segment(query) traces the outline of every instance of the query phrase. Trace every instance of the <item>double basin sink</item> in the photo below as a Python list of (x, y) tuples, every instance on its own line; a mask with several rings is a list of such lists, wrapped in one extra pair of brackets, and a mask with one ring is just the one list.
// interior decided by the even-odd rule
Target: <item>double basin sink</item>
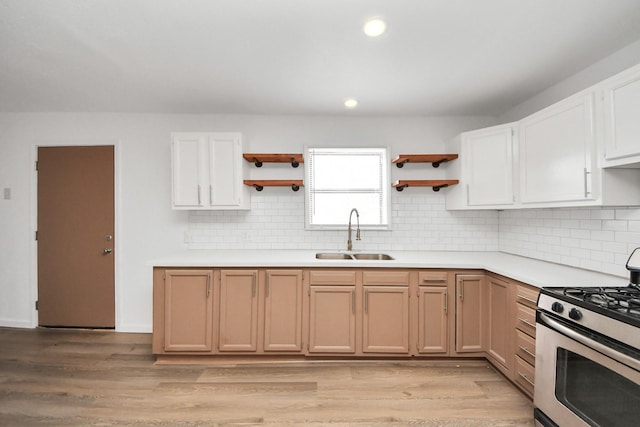
[(380, 253), (348, 253), (337, 252), (333, 253), (316, 253), (316, 259), (331, 260), (374, 260), (378, 261), (385, 260), (393, 260), (394, 258), (386, 254)]

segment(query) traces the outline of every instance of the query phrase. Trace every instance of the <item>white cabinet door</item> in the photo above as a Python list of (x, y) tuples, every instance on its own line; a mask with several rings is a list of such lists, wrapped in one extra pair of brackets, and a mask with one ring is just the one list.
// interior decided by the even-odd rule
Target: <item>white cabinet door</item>
[(242, 140), (240, 133), (172, 133), (172, 181), (173, 185), (172, 198), (173, 209), (190, 209), (194, 210), (203, 209), (249, 209), (249, 198), (248, 189), (243, 186)]
[(602, 86), (603, 93), (605, 144), (605, 160), (619, 160), (615, 162), (615, 166), (640, 162), (640, 66), (636, 66), (604, 82)]
[(513, 153), (514, 127), (510, 124), (464, 133), (462, 137), (463, 180), (467, 186), (467, 202), (468, 206), (505, 205), (510, 205), (514, 204), (513, 185)]
[(522, 204), (531, 203), (564, 202), (592, 200), (592, 164), (594, 144), (594, 124), (593, 93), (587, 92), (564, 100), (526, 118), (519, 122), (520, 196)]
[(235, 208), (240, 207), (242, 200), (242, 149), (241, 140), (239, 134), (231, 133), (219, 134), (211, 135), (208, 141), (209, 163), (209, 176), (208, 199), (211, 206)]
[(206, 143), (206, 139), (203, 135), (195, 134), (187, 135), (174, 136), (172, 143), (172, 203), (174, 208), (196, 208), (203, 207), (202, 190), (204, 172), (204, 155), (203, 151)]

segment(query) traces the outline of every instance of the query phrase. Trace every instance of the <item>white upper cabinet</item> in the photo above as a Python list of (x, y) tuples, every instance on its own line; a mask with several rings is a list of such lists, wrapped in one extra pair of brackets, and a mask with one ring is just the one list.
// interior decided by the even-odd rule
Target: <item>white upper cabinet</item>
[(536, 203), (583, 201), (593, 199), (592, 182), (593, 160), (595, 151), (594, 122), (595, 122), (593, 96), (590, 91), (566, 99), (528, 117), (519, 122), (519, 158), (520, 180), (520, 199), (523, 204)]
[(623, 166), (635, 164), (636, 168), (640, 163), (640, 64), (603, 82), (602, 89), (604, 127), (604, 166)]
[(463, 180), (466, 184), (468, 206), (499, 205), (510, 205), (514, 203), (513, 184), (513, 145), (515, 130), (511, 125), (504, 125), (466, 133), (462, 135), (463, 168)]
[(206, 133), (187, 132), (183, 133), (172, 133), (172, 208), (177, 209), (201, 210), (244, 209), (249, 209), (249, 193), (243, 182), (242, 140), (240, 133)]
[(446, 209), (502, 209), (512, 206), (515, 198), (514, 191), (513, 157), (516, 138), (515, 124), (507, 124), (463, 133), (455, 142), (457, 146), (453, 149), (460, 152), (459, 166), (451, 165), (451, 178), (460, 178), (460, 185), (448, 190), (446, 198)]
[(464, 133), (453, 141), (460, 153), (460, 166), (452, 168), (452, 178), (460, 177), (461, 185), (447, 192), (446, 209), (508, 209), (601, 206), (640, 206), (640, 64), (514, 123)]

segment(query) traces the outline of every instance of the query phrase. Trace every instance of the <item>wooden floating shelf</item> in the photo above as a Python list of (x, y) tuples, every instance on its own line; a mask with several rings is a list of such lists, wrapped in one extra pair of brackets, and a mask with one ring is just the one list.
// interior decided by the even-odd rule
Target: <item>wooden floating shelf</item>
[(248, 186), (252, 186), (258, 191), (262, 191), (264, 187), (271, 186), (290, 186), (293, 191), (298, 191), (303, 185), (303, 180), (244, 180), (243, 183)]
[(243, 158), (249, 162), (254, 164), (258, 167), (262, 167), (263, 163), (291, 163), (292, 167), (297, 168), (300, 163), (304, 163), (304, 159), (302, 154), (282, 154), (244, 153)]
[(402, 154), (392, 160), (392, 163), (395, 163), (398, 168), (402, 168), (405, 163), (432, 163), (432, 166), (435, 168), (439, 167), (441, 163), (444, 163), (458, 158), (458, 154)]
[(403, 191), (407, 187), (432, 187), (435, 192), (439, 191), (441, 189), (449, 186), (458, 184), (460, 180), (400, 180), (393, 183), (392, 186), (398, 191)]

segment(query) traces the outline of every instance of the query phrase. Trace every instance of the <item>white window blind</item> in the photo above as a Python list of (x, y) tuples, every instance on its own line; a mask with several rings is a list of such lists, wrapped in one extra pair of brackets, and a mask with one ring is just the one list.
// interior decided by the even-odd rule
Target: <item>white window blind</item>
[(355, 207), (359, 211), (361, 228), (388, 228), (388, 210), (389, 186), (387, 158), (387, 148), (308, 148), (305, 159), (306, 175), (305, 188), (307, 192), (307, 216), (306, 220), (308, 228), (342, 228), (346, 226), (351, 209)]

